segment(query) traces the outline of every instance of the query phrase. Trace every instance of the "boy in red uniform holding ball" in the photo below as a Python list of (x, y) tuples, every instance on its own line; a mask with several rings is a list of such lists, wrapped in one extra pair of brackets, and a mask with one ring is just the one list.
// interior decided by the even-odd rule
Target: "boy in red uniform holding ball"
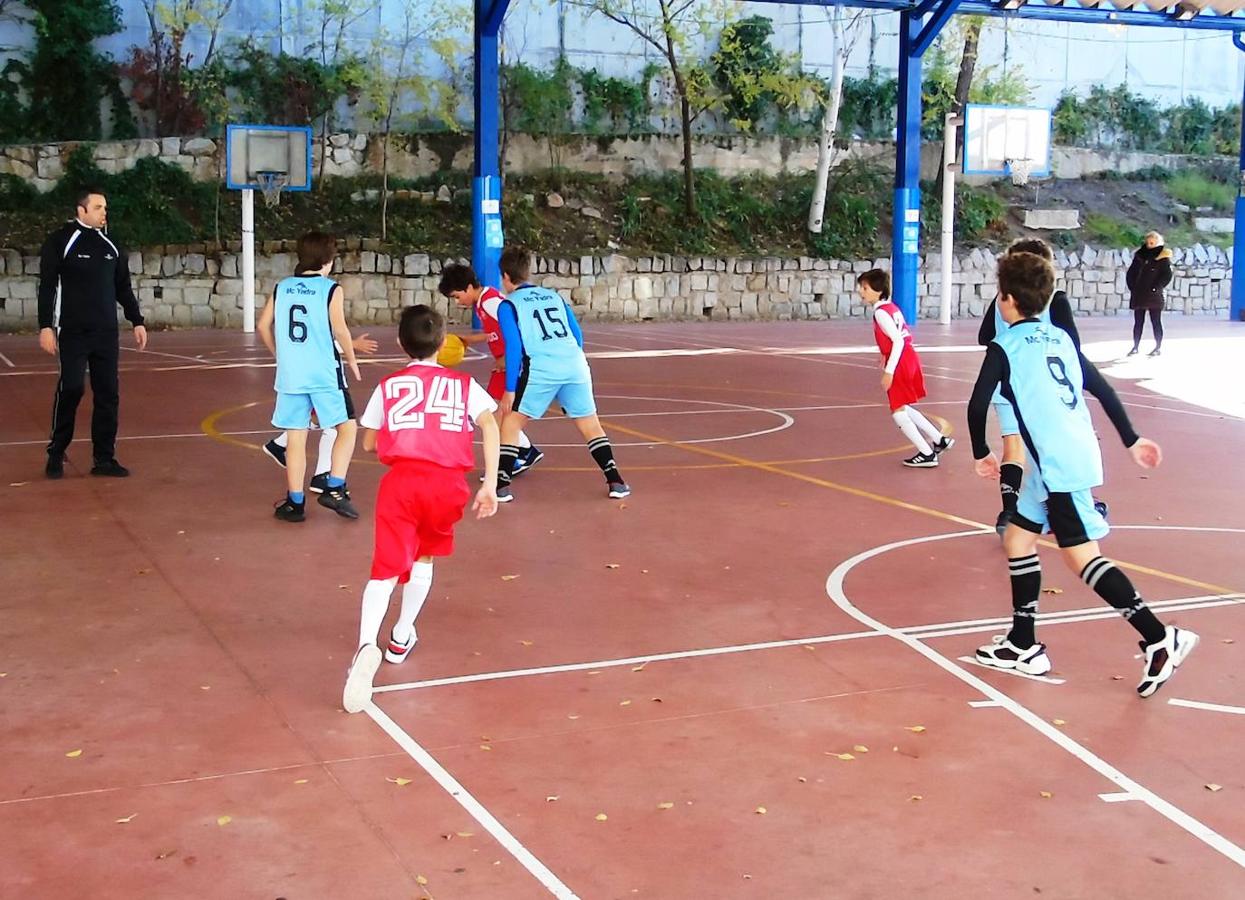
[(395, 585), (403, 584), (401, 609), (383, 657), (392, 663), (404, 662), (416, 642), (415, 620), (431, 588), (434, 557), (451, 555), (455, 528), (472, 496), (464, 475), (475, 466), (472, 438), (473, 422), (482, 432), (486, 478), (472, 505), (480, 519), (495, 514), (498, 502), (495, 489), (500, 445), (499, 429), (493, 414), (497, 405), (471, 376), (438, 365), (435, 359), (445, 339), (444, 317), (426, 305), (405, 308), (399, 323), (399, 343), (413, 362), (380, 380), (361, 419), (364, 451), (375, 452), (388, 470), (380, 482), (376, 505), (374, 551), (370, 578), (363, 592), (358, 650), (350, 667), (343, 695), (343, 707), (350, 713), (360, 712), (371, 699), (374, 676), (380, 664), (379, 633)]
[(875, 340), (882, 356), (882, 388), (887, 391), (893, 420), (918, 452), (902, 461), (905, 466), (920, 468), (937, 467), (941, 454), (953, 446), (954, 441), (945, 435), (912, 405), (926, 396), (920, 360), (913, 345), (912, 338), (901, 311), (890, 299), (890, 275), (881, 269), (871, 269), (857, 278), (857, 294), (872, 307)]

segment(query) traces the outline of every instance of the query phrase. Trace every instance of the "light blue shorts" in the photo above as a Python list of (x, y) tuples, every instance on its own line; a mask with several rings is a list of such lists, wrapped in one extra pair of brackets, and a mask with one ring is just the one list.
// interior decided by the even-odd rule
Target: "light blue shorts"
[(290, 393), (278, 392), (272, 420), (272, 425), (280, 430), (309, 428), (313, 408), (322, 428), (330, 428), (341, 424), (351, 418), (348, 412), (347, 396), (344, 390), (336, 390), (313, 393)]
[(569, 418), (582, 418), (595, 415), (596, 408), (591, 381), (567, 383), (543, 383), (530, 381), (521, 387), (515, 406), (518, 412), (530, 418), (540, 418), (556, 399)]
[(991, 399), (992, 405), (999, 423), (1001, 436), (1019, 435), (1019, 424), (1014, 408), (1011, 403), (1002, 397), (1001, 390), (997, 389)]
[(1018, 500), (1017, 515), (1010, 520), (1019, 527), (1037, 534), (1052, 532), (1059, 547), (1074, 547), (1092, 541), (1098, 541), (1106, 537), (1110, 529), (1107, 521), (1095, 506), (1092, 490), (1088, 489), (1067, 493), (1049, 492), (1039, 474), (1034, 474), (1034, 466), (1026, 469)]

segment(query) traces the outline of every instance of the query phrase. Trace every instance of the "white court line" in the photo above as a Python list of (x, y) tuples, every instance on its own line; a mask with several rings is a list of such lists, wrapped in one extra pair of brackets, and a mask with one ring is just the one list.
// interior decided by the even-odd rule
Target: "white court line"
[(1098, 795), (1101, 800), (1108, 803), (1135, 801), (1143, 799), (1129, 792), (1116, 792), (1114, 793), (1102, 793)]
[(990, 666), (970, 657), (965, 656), (956, 658), (961, 662), (989, 670), (997, 673), (1055, 685), (1061, 685), (1066, 683), (1065, 679), (1042, 675), (1034, 675), (1010, 669), (1004, 669)]
[(8, 356), (3, 353), (0, 353), (0, 361), (2, 361), (11, 368), (16, 368), (15, 364), (11, 360)]
[(200, 357), (194, 357), (178, 354), (148, 349), (140, 350), (136, 348), (121, 345), (120, 349), (131, 353), (146, 354), (171, 358), (175, 359), (186, 360), (197, 363), (202, 363), (205, 361)]
[(1000, 704), (993, 700), (978, 700), (976, 701), (969, 701), (968, 705), (972, 708), (976, 709), (987, 708), (999, 708)]
[(1194, 709), (1240, 715), (1245, 715), (1245, 707), (1232, 706), (1179, 699), (1174, 698), (1167, 701), (1169, 705)]
[[(621, 658), (498, 671), (377, 686), (373, 693), (384, 693), (607, 668), (793, 647), (843, 642), (879, 636), (874, 630), (744, 644), (713, 647)], [(920, 640), (956, 635), (993, 631), (1011, 624), (1010, 617), (906, 627), (898, 630)], [(1101, 618), (1112, 618), (1120, 615), (1115, 610), (1096, 608), (1064, 613), (1039, 614), (1039, 618), (1044, 625), (1069, 624)], [(1152, 608), (1170, 608), (1177, 604), (1185, 604), (1180, 608), (1199, 609), (1229, 604), (1243, 604), (1245, 600), (1226, 600), (1209, 597), (1167, 601), (1150, 604)]]
[[(1245, 850), (1181, 809), (1143, 786), (1023, 705), (916, 638), (884, 624), (863, 612), (848, 599), (844, 587), (846, 576), (858, 565), (874, 557), (900, 548), (939, 541), (982, 536), (982, 531), (975, 530), (909, 539), (879, 546), (858, 554), (840, 564), (827, 576), (826, 593), (837, 607), (861, 623), (904, 644), (959, 680), (997, 702), (1018, 719), (1116, 785), (1124, 792), (1132, 794), (1159, 814), (1241, 867), (1245, 869)], [(1183, 530), (1178, 526), (1167, 526), (1172, 530)], [(1128, 526), (1113, 526), (1119, 530)]]
[(578, 900), (577, 895), (536, 857), (419, 744), (373, 703), (369, 703), (363, 710), (476, 821), (554, 896), (563, 900)]

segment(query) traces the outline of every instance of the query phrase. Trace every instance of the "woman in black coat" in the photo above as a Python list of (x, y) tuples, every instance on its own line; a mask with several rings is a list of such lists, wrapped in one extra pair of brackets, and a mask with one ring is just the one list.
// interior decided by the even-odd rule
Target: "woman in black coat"
[(1126, 277), (1126, 284), (1130, 291), (1130, 307), (1134, 312), (1133, 346), (1128, 356), (1138, 354), (1147, 312), (1150, 318), (1156, 344), (1149, 356), (1159, 356), (1164, 333), (1161, 318), (1165, 302), (1164, 288), (1172, 281), (1171, 251), (1165, 247), (1162, 235), (1157, 232), (1151, 232), (1146, 235), (1144, 244), (1135, 254)]

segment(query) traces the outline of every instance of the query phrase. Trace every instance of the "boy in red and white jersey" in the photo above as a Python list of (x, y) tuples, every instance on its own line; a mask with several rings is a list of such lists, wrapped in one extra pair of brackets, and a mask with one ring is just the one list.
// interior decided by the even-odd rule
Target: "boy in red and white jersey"
[(382, 657), (377, 641), (394, 586), (403, 583), (402, 606), (384, 656), (391, 663), (403, 663), (416, 642), (414, 622), (431, 589), (434, 557), (452, 554), (454, 529), (472, 495), (463, 476), (475, 466), (472, 441), (473, 421), (482, 431), (486, 478), (472, 505), (479, 519), (497, 512), (496, 483), (500, 442), (495, 403), (470, 375), (439, 366), (435, 358), (445, 338), (444, 317), (426, 305), (405, 308), (399, 323), (399, 343), (414, 362), (380, 380), (361, 419), (364, 451), (375, 451), (381, 463), (390, 468), (381, 479), (376, 503), (374, 549), (371, 574), (362, 596), (359, 647), (348, 674), (342, 704), (348, 713), (360, 712), (370, 700), (374, 678)]
[(857, 278), (857, 292), (864, 301), (872, 306), (875, 339), (882, 357), (882, 386), (887, 392), (893, 420), (919, 452), (902, 461), (908, 467), (937, 467), (940, 454), (951, 448), (955, 441), (945, 435), (912, 405), (926, 396), (921, 365), (902, 313), (890, 299), (890, 276), (883, 269), (871, 269)]
[[(505, 298), (501, 292), (490, 286), (482, 286), (472, 267), (464, 264), (450, 264), (443, 270), (438, 291), (462, 308), (473, 308), (482, 328), (482, 333), (458, 335), (467, 345), (486, 342), (495, 362), (487, 388), (489, 395), (499, 402), (505, 389), (505, 345), (498, 319), (498, 306)], [(526, 433), (521, 431), (519, 435), (520, 454), (516, 462), (514, 475), (527, 470), (543, 459), (544, 453), (532, 444)]]

